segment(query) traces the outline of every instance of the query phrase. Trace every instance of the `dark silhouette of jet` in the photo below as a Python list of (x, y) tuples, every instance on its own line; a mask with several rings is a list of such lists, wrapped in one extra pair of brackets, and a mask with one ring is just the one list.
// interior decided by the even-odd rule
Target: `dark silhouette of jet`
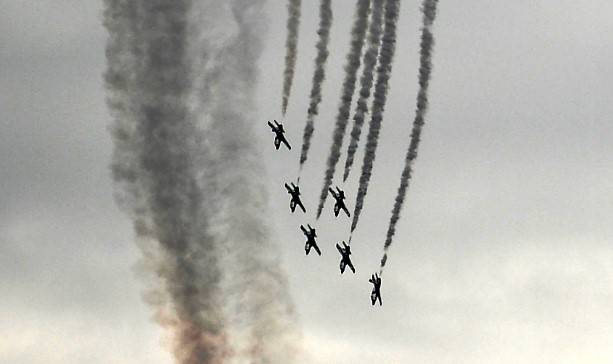
[(349, 218), (350, 214), (344, 202), (345, 196), (344, 191), (342, 190), (338, 187), (336, 187), (336, 191), (335, 192), (332, 188), (328, 188), (333, 197), (335, 198), (336, 202), (334, 208), (334, 213), (337, 218), (341, 210), (342, 210), (346, 213)]
[(351, 253), (350, 246), (349, 246), (343, 241), (342, 240), (343, 247), (341, 247), (337, 242), (336, 247), (337, 249), (341, 255), (340, 268), (341, 274), (343, 274), (345, 270), (346, 266), (349, 266), (353, 273), (355, 273), (355, 269), (351, 261), (350, 257)]
[(289, 151), (290, 149), (291, 151), (291, 147), (284, 135), (285, 131), (283, 125), (274, 120), (275, 125), (273, 125), (269, 120), (267, 124), (271, 127), (272, 131), (275, 135), (274, 144), (277, 151), (280, 147), (281, 143), (285, 144)]
[(315, 239), (316, 235), (316, 229), (312, 228), (309, 224), (307, 224), (308, 228), (308, 231), (302, 224), (300, 227), (303, 233), (307, 239), (305, 246), (305, 251), (306, 255), (308, 255), (310, 251), (311, 248), (315, 249), (316, 253), (321, 256), (321, 252), (317, 244)]
[(294, 185), (292, 181), (291, 186), (286, 183), (285, 182), (285, 187), (290, 195), (291, 195), (290, 208), (292, 213), (295, 212), (296, 206), (299, 206), (306, 214), (306, 210), (300, 199), (300, 191), (298, 186)]
[(375, 275), (374, 273), (368, 281), (374, 285), (373, 289), (371, 293), (371, 302), (373, 306), (374, 306), (378, 298), (381, 307), (382, 304), (381, 295), (380, 296), (381, 279), (376, 272)]

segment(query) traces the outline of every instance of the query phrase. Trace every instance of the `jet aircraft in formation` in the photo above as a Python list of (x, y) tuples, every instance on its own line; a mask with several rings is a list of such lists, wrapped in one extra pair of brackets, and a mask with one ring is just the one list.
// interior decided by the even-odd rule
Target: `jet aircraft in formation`
[(329, 191), (332, 195), (336, 201), (334, 208), (334, 213), (337, 218), (341, 210), (344, 211), (349, 218), (350, 214), (344, 202), (345, 196), (344, 191), (342, 190), (338, 187), (336, 187), (336, 191), (329, 187)]
[(305, 244), (305, 251), (306, 255), (308, 255), (312, 247), (317, 253), (317, 254), (321, 256), (321, 252), (317, 244), (315, 239), (316, 235), (316, 229), (315, 229), (308, 224), (307, 223), (308, 231), (302, 224), (300, 227), (307, 240)]
[[(316, 229), (307, 224), (307, 228), (301, 224), (300, 228), (306, 237), (305, 250), (307, 256), (313, 248), (321, 257), (321, 251), (316, 242)], [(306, 210), (300, 198), (301, 193), (299, 187), (292, 182), (289, 184), (285, 183), (285, 188), (291, 197), (290, 204), (290, 209), (293, 214), (298, 206), (306, 214)], [(337, 186), (335, 189), (329, 188), (329, 191), (335, 200), (334, 213), (337, 218), (341, 210), (350, 218), (350, 214), (344, 202), (346, 197), (344, 191)], [(342, 241), (342, 246), (337, 243), (336, 247), (341, 255), (341, 260), (339, 265), (341, 274), (343, 274), (347, 266), (355, 273), (355, 269), (350, 259), (351, 250), (349, 245)], [(277, 151), (283, 143), (290, 151), (291, 147), (284, 135), (285, 131), (283, 125), (274, 120), (274, 124), (268, 121), (268, 124), (275, 135), (274, 144)], [(373, 274), (369, 280), (373, 285), (373, 289), (371, 293), (371, 302), (374, 307), (377, 299), (382, 306), (381, 294), (380, 296), (381, 279), (377, 274)]]
[(268, 124), (275, 135), (274, 144), (276, 149), (279, 150), (281, 143), (285, 144), (289, 151), (290, 149), (291, 151), (291, 147), (284, 135), (285, 131), (283, 125), (274, 120), (274, 125), (269, 121), (268, 120)]
[(355, 273), (355, 269), (351, 261), (350, 257), (351, 253), (350, 246), (348, 245), (343, 241), (342, 240), (343, 247), (341, 247), (337, 242), (336, 247), (337, 249), (341, 255), (340, 268), (341, 274), (343, 274), (345, 270), (346, 266), (349, 266), (353, 273)]
[(380, 292), (381, 282), (381, 278), (376, 274), (377, 273), (373, 274), (369, 280), (369, 282), (373, 284), (373, 289), (371, 293), (371, 302), (373, 306), (374, 306), (378, 298), (380, 305), (382, 305), (382, 302)]
[(291, 196), (290, 204), (290, 208), (292, 213), (295, 212), (296, 206), (299, 206), (306, 214), (306, 210), (300, 199), (300, 191), (299, 186), (296, 186), (292, 181), (291, 186), (286, 183), (285, 182), (285, 187), (288, 192)]

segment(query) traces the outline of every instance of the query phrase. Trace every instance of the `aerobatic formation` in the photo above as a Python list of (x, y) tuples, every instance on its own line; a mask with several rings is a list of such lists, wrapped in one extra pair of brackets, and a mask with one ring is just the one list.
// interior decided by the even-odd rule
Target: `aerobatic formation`
[[(351, 260), (351, 241), (366, 199), (381, 130), (397, 40), (397, 25), (400, 8), (400, 0), (357, 0), (351, 36), (351, 44), (346, 58), (345, 73), (338, 113), (332, 137), (332, 144), (325, 171), (325, 175), (315, 219), (319, 219), (329, 194), (336, 200), (333, 210), (335, 218), (342, 212), (351, 220), (349, 241), (336, 242), (335, 246), (341, 256), (339, 268), (342, 275), (348, 267), (355, 274), (356, 270)], [(386, 264), (411, 177), (413, 163), (417, 157), (417, 153), (428, 104), (428, 90), (432, 68), (432, 56), (434, 41), (432, 31), (438, 0), (423, 0), (421, 5), (422, 19), (419, 57), (418, 90), (416, 107), (409, 144), (383, 247), (383, 255), (378, 273), (372, 274), (368, 281), (373, 285), (370, 297), (373, 306), (378, 302), (382, 305), (381, 290), (383, 270)], [(336, 168), (347, 127), (351, 105), (357, 82), (357, 72), (362, 64), (362, 69), (353, 129), (350, 135), (343, 178), (345, 183), (351, 169), (366, 115), (369, 111), (367, 104), (369, 97), (373, 95), (369, 127), (361, 173), (352, 217), (345, 203), (346, 193), (338, 186), (332, 187)], [(318, 31), (317, 55), (306, 125), (304, 131), (302, 150), (299, 158), (300, 170), (306, 161), (314, 128), (314, 116), (318, 114), (318, 106), (322, 98), (321, 86), (325, 77), (325, 65), (328, 54), (327, 48), (332, 23), (331, 0), (320, 0), (320, 23)], [(297, 21), (291, 17), (300, 14), (300, 1), (289, 1), (290, 12), (287, 54), (295, 55), (296, 29), (290, 26)], [(322, 252), (316, 241), (316, 229), (308, 224), (299, 226), (306, 239), (304, 250), (307, 256), (312, 248), (321, 256)], [(300, 198), (299, 175), (297, 184), (284, 184), (290, 196), (290, 210), (293, 214), (298, 206), (305, 214), (307, 210)], [(274, 120), (274, 124), (267, 122), (275, 134), (274, 145), (277, 151), (282, 143), (290, 150), (290, 146), (285, 138), (283, 125)], [(284, 101), (287, 95), (288, 74), (286, 69), (284, 81)], [(295, 59), (291, 59), (291, 76), (294, 72)], [(286, 101), (283, 102), (282, 115), (286, 113)]]
[[(168, 331), (176, 363), (186, 364), (242, 362), (279, 364), (296, 363), (296, 320), (285, 276), (263, 212), (267, 207), (257, 146), (253, 137), (252, 123), (258, 72), (257, 65), (263, 46), (265, 0), (227, 0), (222, 7), (216, 0), (104, 0), (104, 23), (109, 35), (106, 51), (107, 67), (104, 77), (108, 93), (107, 101), (114, 120), (111, 130), (114, 147), (111, 169), (119, 205), (130, 215), (142, 253), (142, 265), (149, 274), (147, 301), (154, 308), (156, 321)], [(341, 221), (351, 221), (349, 238), (333, 244), (340, 254), (340, 273), (357, 271), (351, 259), (351, 242), (366, 198), (381, 129), (397, 39), (400, 0), (355, 0), (355, 10), (340, 100), (319, 200), (308, 211), (301, 197), (300, 178), (284, 185), (290, 198), (290, 211), (301, 217), (311, 210), (318, 220), (329, 195), (335, 200), (333, 215)], [(427, 109), (434, 39), (432, 29), (438, 0), (423, 0), (417, 104), (408, 149), (384, 244), (379, 273), (371, 274), (371, 305), (381, 304), (381, 281), (412, 174)], [(306, 162), (322, 97), (333, 17), (331, 0), (320, 0), (315, 63), (301, 148), (292, 149), (283, 124), (275, 119), (267, 123), (274, 136), (274, 148), (281, 153), (299, 150), (299, 171)], [(346, 192), (333, 183), (356, 89), (359, 89), (342, 182), (347, 179), (372, 97), (364, 158), (353, 213), (348, 210)], [(283, 75), (281, 116), (286, 117), (297, 61), (301, 0), (287, 0), (288, 13), (285, 64)], [(326, 246), (317, 243), (317, 229), (306, 222), (299, 226), (305, 238), (304, 253), (325, 254)], [(357, 73), (362, 68), (359, 87)]]

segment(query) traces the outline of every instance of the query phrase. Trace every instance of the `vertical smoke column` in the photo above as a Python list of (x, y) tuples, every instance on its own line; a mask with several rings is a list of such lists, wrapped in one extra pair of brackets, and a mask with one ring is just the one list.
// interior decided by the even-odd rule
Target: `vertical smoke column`
[(411, 177), (413, 161), (417, 158), (418, 148), (423, 125), (428, 106), (428, 90), (432, 66), (432, 51), (434, 43), (434, 38), (431, 32), (431, 28), (436, 16), (436, 12), (437, 0), (424, 0), (422, 6), (423, 18), (423, 22), (420, 46), (419, 90), (417, 98), (417, 104), (415, 117), (413, 123), (410, 144), (406, 155), (404, 168), (401, 175), (400, 184), (393, 208), (384, 246), (384, 254), (381, 261), (381, 274), (386, 263), (388, 254), (388, 250), (392, 243), (396, 228), (404, 202)]
[(374, 0), (371, 22), (369, 28), (369, 45), (364, 57), (364, 63), (363, 72), (361, 76), (359, 94), (356, 111), (353, 120), (354, 124), (350, 136), (343, 177), (343, 181), (346, 181), (350, 173), (353, 163), (355, 154), (357, 150), (365, 115), (368, 110), (367, 102), (370, 96), (374, 78), (374, 72), (377, 61), (381, 40), (381, 35), (383, 24), (383, 8), (386, 0)]
[(385, 8), (385, 25), (382, 43), (374, 95), (371, 120), (369, 126), (369, 130), (358, 190), (351, 229), (351, 233), (355, 230), (362, 210), (372, 172), (378, 144), (378, 140), (381, 127), (388, 89), (388, 83), (392, 69), (392, 64), (395, 51), (396, 41), (396, 28), (400, 4), (398, 0), (387, 0)]
[(288, 11), (286, 47), (285, 65), (283, 86), (282, 109), (282, 114), (285, 115), (287, 110), (288, 103), (291, 92), (297, 56), (297, 50), (299, 30), (301, 11), (301, 0), (289, 0), (287, 7)]
[(302, 167), (307, 158), (311, 140), (314, 129), (314, 119), (318, 112), (318, 108), (322, 98), (321, 88), (325, 77), (325, 66), (329, 53), (328, 49), (330, 30), (332, 24), (333, 16), (331, 6), (331, 0), (321, 0), (320, 7), (320, 22), (318, 32), (319, 38), (316, 46), (317, 50), (317, 55), (315, 61), (315, 69), (312, 82), (312, 86), (309, 106), (307, 114), (307, 120), (303, 135), (303, 141), (300, 162), (300, 167)]
[[(186, 0), (106, 0), (105, 24), (110, 36), (107, 48), (108, 67), (105, 78), (109, 90), (108, 103), (115, 119), (112, 134), (115, 147), (112, 166), (118, 202), (132, 216), (143, 254), (143, 264), (153, 275), (155, 287), (148, 292), (147, 300), (155, 307), (157, 320), (170, 330), (174, 339), (173, 355), (179, 364), (222, 364), (230, 358), (230, 354), (248, 356), (252, 363), (293, 363), (295, 330), (291, 302), (266, 223), (261, 217), (268, 200), (258, 175), (259, 162), (250, 124), (257, 66), (263, 32), (262, 0), (219, 2), (215, 0), (190, 1)], [(244, 322), (246, 334), (233, 341), (234, 347), (246, 345), (246, 351), (230, 350), (227, 338), (232, 328), (232, 321)], [(228, 317), (228, 306), (242, 307), (243, 317)]]
[(232, 321), (237, 325), (229, 325), (232, 331), (237, 355), (253, 364), (292, 364), (295, 359), (298, 333), (286, 279), (280, 267), (278, 248), (272, 241), (267, 217), (268, 201), (267, 188), (262, 178), (262, 160), (253, 127), (256, 118), (254, 99), (258, 76), (258, 63), (266, 30), (266, 18), (263, 12), (265, 0), (235, 0), (221, 4), (216, 0), (203, 0), (197, 5), (207, 27), (201, 30), (200, 36), (203, 40), (202, 58), (211, 58), (203, 68), (200, 86), (202, 96), (207, 97), (205, 110), (206, 134), (214, 161), (204, 166), (208, 176), (208, 184), (202, 187), (207, 196), (215, 195), (215, 202), (211, 206), (212, 222), (219, 245), (227, 252), (222, 259), (226, 278), (224, 296)]
[(340, 157), (340, 153), (348, 121), (353, 94), (355, 90), (356, 78), (357, 72), (360, 66), (360, 60), (368, 23), (368, 16), (371, 0), (358, 0), (352, 32), (350, 51), (347, 55), (347, 63), (345, 67), (345, 79), (344, 79), (340, 105), (335, 127), (330, 153), (328, 158), (326, 170), (317, 213), (317, 218), (319, 218), (323, 209), (328, 192), (328, 188), (331, 186), (337, 164)]
[(169, 1), (155, 0), (107, 0), (104, 22), (110, 36), (107, 48), (108, 67), (105, 78), (109, 93), (108, 102), (115, 119), (112, 135), (115, 143), (112, 171), (117, 187), (118, 201), (133, 217), (137, 234), (142, 243), (144, 262), (160, 280), (158, 288), (150, 292), (149, 301), (155, 306), (157, 319), (173, 333), (175, 359), (182, 364), (221, 363), (227, 351), (224, 324), (219, 309), (219, 276), (216, 247), (208, 233), (207, 216), (193, 163), (195, 154), (203, 151), (194, 147), (198, 133), (194, 118), (189, 109), (187, 101), (191, 88), (191, 76), (188, 55), (188, 16), (192, 2), (184, 0)]

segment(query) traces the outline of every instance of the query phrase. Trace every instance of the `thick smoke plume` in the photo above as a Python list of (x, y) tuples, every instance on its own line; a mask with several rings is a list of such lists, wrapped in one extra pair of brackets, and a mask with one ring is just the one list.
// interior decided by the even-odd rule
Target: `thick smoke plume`
[(436, 14), (437, 0), (424, 0), (422, 6), (423, 18), (423, 22), (420, 46), (419, 90), (417, 98), (416, 114), (413, 123), (410, 144), (405, 159), (404, 167), (401, 175), (400, 184), (393, 208), (384, 246), (384, 253), (381, 263), (381, 274), (386, 263), (388, 255), (388, 250), (392, 243), (396, 228), (405, 199), (411, 176), (413, 162), (417, 157), (418, 148), (423, 125), (428, 106), (428, 90), (432, 66), (432, 53), (434, 42), (434, 38), (431, 32), (431, 27), (435, 19)]
[[(214, 38), (205, 43), (203, 53), (215, 54), (204, 76), (203, 90), (214, 89), (202, 95), (211, 95), (211, 105), (208, 109), (210, 124), (206, 132), (212, 143), (213, 154), (217, 156), (215, 165), (209, 165), (214, 190), (204, 187), (207, 194), (218, 196), (218, 212), (214, 218), (219, 243), (230, 251), (224, 263), (227, 280), (226, 296), (232, 309), (232, 317), (243, 326), (237, 328), (238, 333), (246, 339), (247, 344), (243, 351), (254, 364), (278, 364), (293, 363), (296, 352), (295, 341), (297, 334), (292, 306), (285, 277), (280, 268), (278, 249), (271, 241), (270, 230), (266, 220), (268, 201), (266, 187), (261, 178), (263, 168), (259, 149), (255, 143), (256, 138), (253, 131), (255, 86), (257, 82), (257, 61), (263, 48), (262, 38), (265, 33), (263, 7), (266, 0), (234, 0), (229, 16), (220, 19), (234, 18), (234, 28), (227, 31), (232, 36), (223, 42), (216, 43)], [(202, 36), (207, 40), (208, 29), (202, 29)], [(208, 0), (211, 6), (219, 2), (215, 0)], [(215, 75), (222, 75), (214, 82)], [(206, 6), (201, 13), (208, 12)]]
[[(107, 47), (108, 66), (105, 78), (109, 92), (108, 103), (115, 120), (111, 131), (115, 147), (111, 172), (116, 183), (118, 203), (131, 215), (143, 254), (143, 263), (155, 280), (146, 300), (155, 307), (155, 318), (173, 335), (173, 354), (179, 364), (222, 364), (234, 356), (248, 356), (253, 363), (293, 363), (293, 341), (292, 308), (277, 260), (266, 255), (271, 249), (266, 224), (258, 217), (266, 206), (266, 197), (261, 193), (262, 185), (253, 174), (254, 150), (248, 120), (261, 41), (263, 1), (232, 1), (220, 6), (217, 1), (105, 0), (104, 23), (110, 35)], [(233, 332), (231, 312), (223, 311), (230, 304), (246, 306), (248, 326), (242, 336), (244, 351), (231, 347), (229, 337)], [(241, 295), (233, 295), (233, 288), (241, 291)], [(234, 27), (233, 33), (224, 28), (229, 25)], [(202, 100), (200, 95), (210, 95), (210, 99)], [(226, 255), (226, 249), (239, 253)], [(241, 129), (238, 137), (231, 133)]]
[(343, 181), (346, 181), (350, 173), (361, 134), (362, 127), (364, 123), (365, 116), (368, 111), (367, 103), (370, 96), (374, 78), (374, 72), (377, 62), (381, 40), (381, 36), (383, 25), (383, 10), (386, 0), (374, 0), (371, 22), (369, 27), (368, 46), (367, 50), (364, 55), (364, 65), (360, 82), (360, 87), (356, 110), (353, 120), (354, 124), (350, 136), (343, 177)]
[(297, 56), (297, 50), (301, 11), (301, 0), (289, 0), (288, 5), (287, 35), (285, 47), (286, 49), (285, 64), (283, 88), (282, 105), (282, 114), (285, 115), (286, 113), (289, 100), (295, 71), (295, 67)]
[(303, 141), (300, 162), (301, 167), (306, 162), (314, 129), (314, 119), (318, 112), (318, 108), (322, 98), (322, 85), (325, 78), (325, 66), (329, 54), (328, 47), (330, 35), (330, 30), (333, 19), (333, 15), (331, 7), (331, 0), (321, 0), (320, 5), (320, 20), (318, 32), (319, 38), (316, 46), (317, 50), (317, 54), (315, 60), (315, 68), (312, 83), (309, 106), (307, 114), (307, 120), (303, 135)]
[(337, 164), (340, 157), (340, 151), (346, 130), (352, 99), (355, 89), (357, 74), (360, 64), (360, 60), (367, 28), (368, 26), (368, 16), (371, 0), (358, 0), (355, 13), (351, 36), (351, 44), (349, 52), (347, 55), (347, 63), (345, 67), (345, 78), (343, 84), (341, 99), (337, 116), (330, 153), (328, 158), (326, 170), (317, 213), (317, 217), (319, 218), (323, 209), (328, 193), (328, 188), (331, 186)]
[(198, 133), (195, 118), (191, 115), (186, 101), (191, 89), (188, 50), (188, 25), (189, 1), (110, 1), (106, 2), (105, 23), (110, 35), (107, 53), (109, 64), (105, 79), (111, 92), (109, 103), (116, 117), (113, 133), (115, 149), (112, 171), (121, 193), (120, 200), (134, 217), (136, 231), (140, 238), (149, 241), (149, 245), (144, 246), (145, 258), (157, 257), (146, 262), (161, 279), (159, 291), (150, 294), (150, 302), (156, 306), (156, 316), (161, 323), (170, 327), (174, 335), (174, 355), (179, 363), (221, 363), (228, 350), (225, 338), (224, 324), (219, 308), (219, 269), (216, 257), (216, 247), (208, 233), (208, 218), (194, 168), (194, 152), (190, 147)]
[(377, 69), (377, 80), (373, 100), (372, 114), (370, 123), (362, 169), (351, 228), (351, 233), (355, 230), (362, 210), (373, 168), (383, 116), (387, 96), (388, 84), (392, 69), (392, 65), (396, 44), (396, 30), (400, 4), (399, 0), (387, 0), (385, 8), (385, 24), (379, 59), (379, 65)]

